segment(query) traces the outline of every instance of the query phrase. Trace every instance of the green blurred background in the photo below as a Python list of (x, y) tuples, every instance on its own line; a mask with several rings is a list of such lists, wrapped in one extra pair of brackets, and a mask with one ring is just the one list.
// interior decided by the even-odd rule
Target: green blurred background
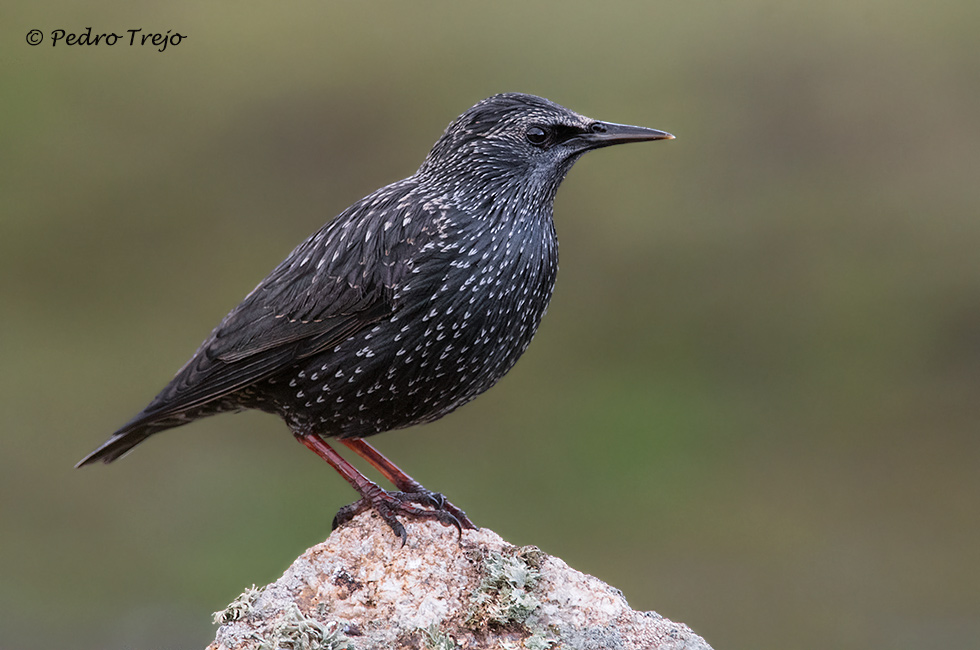
[[(248, 586), (275, 580), (295, 556), (327, 535), (331, 516), (355, 494), (272, 416), (222, 416), (158, 436), (117, 465), (74, 471), (72, 465), (150, 400), (229, 309), (304, 237), (363, 194), (412, 173), (449, 120), (483, 97), (512, 90), (540, 94), (592, 117), (670, 130), (678, 140), (590, 153), (571, 173), (555, 204), (563, 264), (554, 301), (534, 344), (509, 377), (476, 402), (435, 424), (372, 440), (398, 463), (514, 544), (533, 544), (622, 589), (633, 607), (686, 622), (718, 649), (980, 648), (980, 44), (980, 3), (971, 1), (687, 2), (647, 3), (410, 2), (222, 3), (7, 3), (0, 42), (0, 413), (0, 648), (196, 648), (214, 638), (209, 616)], [(179, 47), (50, 47), (50, 31), (139, 29), (187, 34)], [(37, 48), (24, 41), (32, 27), (46, 34)]]

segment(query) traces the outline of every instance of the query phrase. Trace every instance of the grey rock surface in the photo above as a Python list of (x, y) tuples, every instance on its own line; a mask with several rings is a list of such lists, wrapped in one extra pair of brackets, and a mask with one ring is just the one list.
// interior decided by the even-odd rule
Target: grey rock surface
[(403, 548), (388, 527), (369, 511), (333, 532), (326, 541), (305, 551), (276, 582), (260, 589), (250, 588), (214, 618), (221, 624), (210, 650), (278, 649), (303, 650), (355, 650), (429, 648), (434, 650), (471, 649), (611, 649), (711, 650), (707, 643), (684, 624), (674, 623), (653, 612), (633, 612), (619, 590), (571, 568), (559, 558), (549, 556), (533, 546), (514, 547), (489, 530), (465, 531), (459, 543), (456, 531), (434, 522), (410, 523), (408, 542)]

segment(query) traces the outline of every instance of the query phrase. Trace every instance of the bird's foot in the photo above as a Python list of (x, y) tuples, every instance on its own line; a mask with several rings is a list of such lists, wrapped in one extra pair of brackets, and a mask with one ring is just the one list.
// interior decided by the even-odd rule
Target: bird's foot
[(332, 529), (336, 529), (366, 510), (373, 509), (401, 540), (403, 547), (408, 539), (406, 530), (396, 515), (412, 518), (437, 520), (444, 525), (456, 527), (461, 541), (462, 528), (477, 529), (467, 517), (464, 512), (451, 504), (440, 494), (423, 489), (418, 492), (388, 492), (375, 485), (361, 499), (340, 509), (334, 517)]
[(413, 490), (393, 493), (391, 494), (397, 498), (404, 499), (422, 505), (428, 505), (434, 509), (444, 511), (452, 515), (458, 522), (462, 528), (472, 530), (478, 530), (478, 527), (471, 522), (464, 511), (454, 505), (445, 498), (443, 494), (430, 491), (416, 483)]

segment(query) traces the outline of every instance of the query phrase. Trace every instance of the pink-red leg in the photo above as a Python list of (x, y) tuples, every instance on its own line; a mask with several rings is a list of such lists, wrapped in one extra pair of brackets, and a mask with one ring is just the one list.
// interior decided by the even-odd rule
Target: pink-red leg
[(339, 441), (368, 462), (401, 491), (409, 495), (417, 494), (430, 496), (432, 505), (438, 509), (447, 511), (455, 517), (463, 528), (474, 530), (478, 529), (468, 518), (464, 512), (444, 498), (443, 494), (430, 492), (367, 442), (360, 438), (340, 439)]
[(406, 498), (400, 493), (388, 493), (366, 477), (342, 457), (319, 436), (311, 433), (296, 434), (297, 439), (332, 466), (362, 497), (358, 502), (340, 510), (334, 520), (334, 528), (350, 519), (356, 514), (370, 507), (376, 511), (402, 541), (403, 546), (407, 539), (407, 532), (395, 515), (400, 515), (424, 519), (434, 519), (446, 525), (455, 526), (461, 535), (461, 522), (452, 514), (446, 510), (421, 508), (410, 504), (411, 498)]

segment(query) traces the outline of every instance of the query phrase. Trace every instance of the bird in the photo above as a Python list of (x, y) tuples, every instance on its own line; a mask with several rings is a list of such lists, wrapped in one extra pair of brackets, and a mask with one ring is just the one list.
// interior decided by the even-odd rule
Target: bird
[[(405, 544), (407, 533), (399, 519), (436, 520), (457, 529), (477, 529), (464, 512), (439, 493), (429, 491), (363, 439), (372, 435), (429, 422), (448, 414), (490, 388), (512, 368), (532, 340), (552, 296), (558, 268), (558, 243), (553, 217), (555, 193), (573, 164), (587, 151), (622, 143), (674, 139), (665, 131), (590, 119), (542, 97), (520, 93), (499, 93), (477, 103), (451, 122), (414, 174), (374, 191), (347, 208), (300, 244), (221, 321), (174, 377), (150, 403), (75, 466), (112, 462), (154, 434), (215, 414), (253, 409), (281, 416), (296, 439), (330, 464), (361, 496), (335, 515), (334, 529), (364, 510), (373, 510)], [(378, 470), (397, 490), (385, 490), (365, 476), (327, 443), (334, 438)]]

